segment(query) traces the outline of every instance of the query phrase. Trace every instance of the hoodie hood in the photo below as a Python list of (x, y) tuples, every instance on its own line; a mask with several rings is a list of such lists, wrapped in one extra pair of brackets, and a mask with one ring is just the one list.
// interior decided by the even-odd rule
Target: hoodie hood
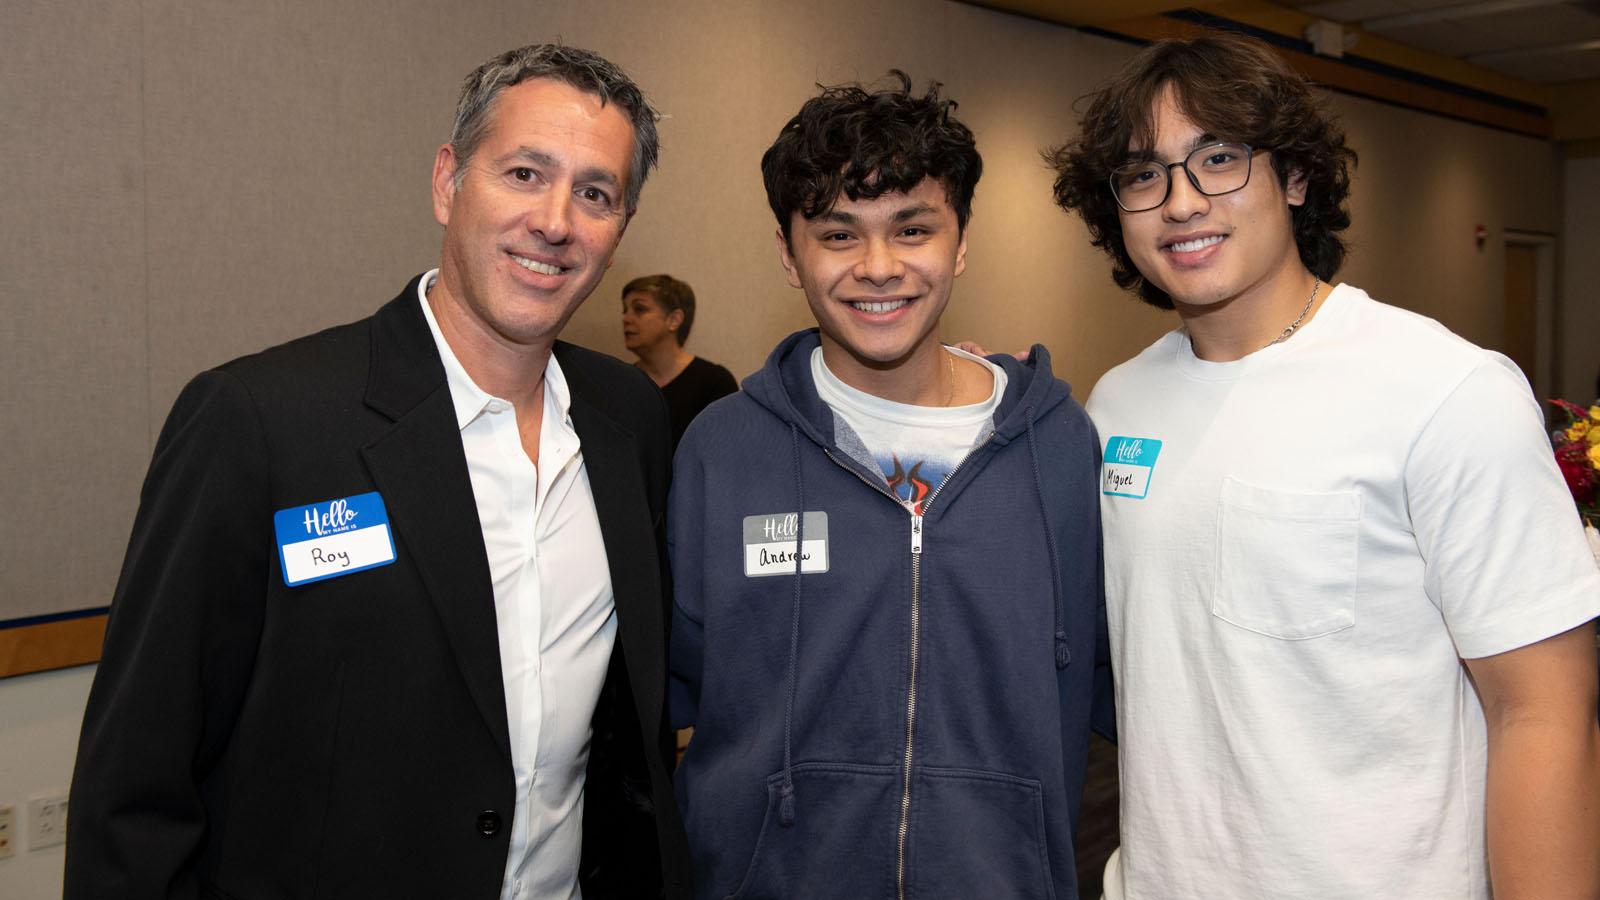
[[(811, 353), (820, 345), (820, 332), (816, 327), (792, 333), (775, 347), (761, 369), (744, 380), (741, 388), (755, 402), (820, 446), (834, 447), (832, 413), (819, 396), (810, 374)], [(1035, 343), (1025, 363), (1008, 354), (992, 354), (986, 359), (1007, 372), (1007, 389), (995, 414), (995, 431), (992, 440), (1002, 445), (1026, 436), (1030, 421), (1037, 420), (1071, 397), (1071, 387), (1053, 376), (1048, 349)]]

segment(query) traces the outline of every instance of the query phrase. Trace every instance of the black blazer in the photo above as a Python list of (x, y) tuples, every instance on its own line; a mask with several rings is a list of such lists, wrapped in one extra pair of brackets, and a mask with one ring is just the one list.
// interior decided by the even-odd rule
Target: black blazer
[[(110, 615), (103, 657), (89, 698), (71, 794), (65, 895), (70, 900), (149, 898), (497, 898), (505, 869), (515, 796), (491, 579), (451, 396), (413, 282), (371, 318), (316, 334), (202, 373), (183, 390), (157, 442)], [(686, 848), (669, 779), (671, 742), (663, 716), (668, 589), (664, 543), (669, 427), (662, 397), (636, 368), (560, 342), (554, 351), (572, 390), (572, 411), (600, 521), (618, 614), (617, 642), (598, 711), (586, 789), (582, 878), (585, 897), (690, 897)], [(271, 518), (276, 510), (377, 490), (388, 508), (396, 563), (292, 588), (284, 585)]]

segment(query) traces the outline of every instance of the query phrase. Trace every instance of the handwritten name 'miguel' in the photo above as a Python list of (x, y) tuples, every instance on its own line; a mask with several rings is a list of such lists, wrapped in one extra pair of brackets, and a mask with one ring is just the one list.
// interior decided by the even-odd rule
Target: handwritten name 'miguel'
[(306, 533), (321, 536), (348, 531), (355, 527), (352, 523), (358, 516), (357, 512), (349, 508), (347, 500), (341, 499), (330, 502), (326, 511), (319, 514), (315, 506), (309, 507), (304, 513), (304, 522)]
[(1104, 471), (1104, 489), (1116, 491), (1132, 486), (1134, 479), (1134, 475), (1130, 473), (1123, 473), (1109, 468)]

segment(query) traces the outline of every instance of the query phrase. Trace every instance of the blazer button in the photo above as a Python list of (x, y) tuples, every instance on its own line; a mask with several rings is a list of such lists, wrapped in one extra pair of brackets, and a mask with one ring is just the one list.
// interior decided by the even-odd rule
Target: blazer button
[(477, 830), (485, 836), (493, 836), (500, 830), (502, 823), (500, 814), (493, 810), (487, 810), (478, 814), (476, 821)]

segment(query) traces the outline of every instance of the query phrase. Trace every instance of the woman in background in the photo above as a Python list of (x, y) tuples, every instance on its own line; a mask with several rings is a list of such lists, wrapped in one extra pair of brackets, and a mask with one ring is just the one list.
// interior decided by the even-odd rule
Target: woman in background
[(622, 293), (622, 321), (625, 347), (639, 357), (635, 365), (646, 373), (660, 388), (669, 406), (674, 450), (692, 419), (711, 402), (739, 390), (735, 378), (726, 368), (696, 356), (684, 349), (694, 319), (695, 299), (690, 285), (665, 273), (635, 278), (624, 286)]

